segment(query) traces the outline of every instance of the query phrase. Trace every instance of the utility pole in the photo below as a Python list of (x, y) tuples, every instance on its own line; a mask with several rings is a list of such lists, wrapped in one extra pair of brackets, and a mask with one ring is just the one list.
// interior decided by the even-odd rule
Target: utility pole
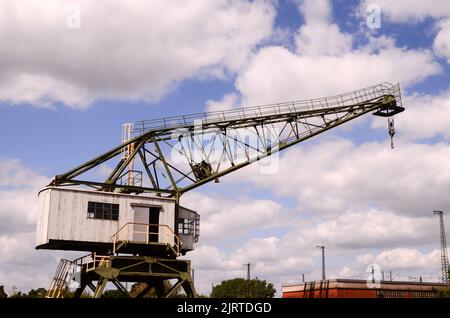
[(390, 280), (392, 283), (392, 271), (389, 271)]
[(251, 273), (250, 274), (251, 263), (247, 263), (242, 265), (247, 267), (247, 294), (250, 298), (251, 296), (251, 289), (250, 285)]
[(385, 280), (384, 271), (380, 272), (382, 273), (382, 281), (384, 281)]
[(372, 281), (373, 285), (375, 282), (375, 277), (374, 273), (375, 275), (374, 266), (371, 267)]
[(247, 280), (250, 281), (251, 277), (250, 273), (251, 263), (247, 263), (242, 265), (247, 267)]
[(304, 284), (305, 280), (305, 275), (303, 272), (302, 277), (302, 281)]
[(434, 215), (438, 215), (440, 222), (440, 233), (441, 255), (441, 264), (442, 278), (442, 282), (448, 284), (449, 282), (449, 274), (448, 272), (449, 268), (449, 264), (447, 251), (447, 247), (445, 231), (444, 222), (443, 216), (444, 212), (435, 210), (433, 212)]
[(317, 246), (318, 249), (321, 249), (322, 253), (322, 280), (324, 281), (326, 280), (325, 269), (325, 246)]

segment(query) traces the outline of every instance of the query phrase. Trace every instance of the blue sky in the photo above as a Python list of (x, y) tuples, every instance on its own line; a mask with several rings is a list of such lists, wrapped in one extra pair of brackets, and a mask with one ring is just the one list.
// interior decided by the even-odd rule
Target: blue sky
[[(211, 282), (218, 283), (222, 279), (244, 274), (242, 264), (249, 261), (255, 264), (255, 274), (275, 282), (279, 292), (282, 284), (295, 282), (304, 271), (310, 279), (320, 278), (317, 244), (329, 244), (330, 275), (336, 277), (364, 277), (366, 265), (375, 262), (398, 273), (398, 278), (420, 274), (431, 280), (440, 279), (437, 222), (431, 215), (433, 205), (445, 210), (450, 203), (445, 194), (450, 178), (447, 174), (450, 131), (446, 120), (450, 118), (450, 8), (446, 3), (436, 0), (425, 6), (419, 1), (401, 2), (378, 1), (381, 11), (381, 29), (370, 29), (366, 23), (367, 1), (281, 1), (220, 1), (213, 4), (203, 0), (194, 5), (181, 1), (176, 4), (146, 1), (107, 3), (108, 11), (84, 1), (78, 3), (81, 14), (68, 9), (70, 2), (45, 1), (41, 9), (31, 2), (6, 1), (10, 8), (0, 9), (0, 19), (5, 27), (0, 36), (4, 45), (0, 53), (0, 125), (0, 157), (7, 163), (0, 170), (0, 198), (6, 207), (0, 210), (0, 221), (8, 220), (14, 212), (16, 232), (0, 231), (0, 249), (13, 254), (5, 245), (13, 242), (37, 261), (24, 270), (30, 278), (33, 274), (33, 264), (40, 262), (50, 267), (55, 264), (32, 250), (35, 206), (15, 203), (32, 197), (46, 179), (70, 169), (119, 144), (122, 123), (207, 111), (213, 102), (225, 109), (331, 95), (357, 89), (383, 81), (400, 82), (406, 111), (397, 117), (396, 150), (390, 151), (386, 122), (367, 116), (349, 125), (326, 133), (282, 153), (280, 173), (267, 176), (259, 174), (256, 166), (224, 178), (220, 184), (205, 185), (182, 199), (202, 214), (202, 235), (198, 250), (191, 254), (201, 293), (207, 293)], [(55, 9), (34, 24), (28, 24), (13, 12), (22, 8), (26, 14), (46, 8)], [(37, 281), (17, 278), (15, 284), (24, 289), (44, 284), (52, 269)], [(0, 263), (0, 285), (14, 264), (13, 257)], [(81, 27), (71, 28), (66, 24), (72, 14), (81, 19)], [(226, 219), (242, 215), (241, 225), (227, 224)], [(405, 264), (412, 259), (420, 259), (414, 266)], [(276, 266), (279, 259), (289, 260), (282, 266)], [(102, 16), (107, 11), (114, 19)], [(24, 234), (29, 240), (18, 239)]]

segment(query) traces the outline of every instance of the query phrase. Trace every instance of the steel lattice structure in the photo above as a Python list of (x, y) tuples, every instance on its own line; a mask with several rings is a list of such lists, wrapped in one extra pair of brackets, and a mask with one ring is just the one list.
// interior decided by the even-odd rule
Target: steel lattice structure
[[(151, 192), (161, 196), (170, 196), (178, 198), (184, 193), (208, 182), (217, 181), (223, 176), (319, 134), (371, 112), (376, 116), (390, 117), (404, 110), (399, 85), (384, 83), (355, 91), (330, 97), (251, 107), (229, 110), (173, 117), (162, 119), (137, 122), (133, 125), (132, 138), (107, 152), (65, 173), (55, 177), (50, 185), (59, 186), (83, 185), (104, 191), (121, 191), (131, 193)], [(113, 168), (106, 180), (93, 180), (92, 170), (107, 162)], [(81, 177), (90, 173), (89, 177)]]
[(433, 211), (433, 213), (439, 217), (440, 225), (440, 234), (441, 256), (441, 262), (442, 278), (442, 282), (447, 284), (450, 282), (449, 279), (449, 264), (447, 251), (447, 247), (445, 229), (443, 216), (444, 212), (440, 211)]

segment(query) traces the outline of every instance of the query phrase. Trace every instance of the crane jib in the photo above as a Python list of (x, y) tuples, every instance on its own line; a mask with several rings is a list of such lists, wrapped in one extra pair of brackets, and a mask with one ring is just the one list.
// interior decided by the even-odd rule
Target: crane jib
[[(389, 117), (388, 126), (392, 148), (395, 131), (392, 116), (404, 111), (399, 84), (383, 83), (343, 94), (320, 98), (240, 108), (229, 110), (194, 114), (142, 121), (126, 125), (120, 145), (65, 173), (56, 176), (50, 185), (57, 186), (87, 186), (103, 192), (147, 193), (151, 192), (161, 196), (169, 196), (177, 198), (184, 193), (212, 181), (218, 183), (221, 177), (256, 162), (269, 162), (276, 163), (278, 152), (369, 113), (376, 116)], [(106, 164), (112, 169), (105, 180), (100, 180), (94, 170)]]

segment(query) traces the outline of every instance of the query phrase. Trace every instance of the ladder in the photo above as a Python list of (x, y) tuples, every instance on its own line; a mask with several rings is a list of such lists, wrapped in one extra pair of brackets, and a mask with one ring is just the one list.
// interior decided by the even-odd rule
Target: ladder
[(45, 297), (48, 298), (64, 298), (69, 288), (70, 283), (73, 277), (74, 272), (75, 268), (73, 262), (65, 259), (61, 259), (59, 263), (56, 271), (52, 281)]

